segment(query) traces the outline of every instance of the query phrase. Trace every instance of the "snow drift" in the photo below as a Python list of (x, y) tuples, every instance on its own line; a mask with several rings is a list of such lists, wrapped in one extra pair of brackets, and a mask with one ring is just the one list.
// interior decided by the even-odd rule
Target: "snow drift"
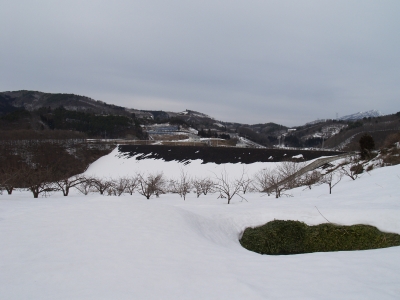
[[(317, 253), (286, 256), (270, 256), (253, 253), (241, 247), (238, 240), (246, 227), (261, 225), (274, 219), (299, 220), (311, 225), (327, 222), (316, 210), (316, 206), (330, 222), (347, 225), (361, 223), (373, 225), (384, 231), (400, 233), (400, 193), (398, 188), (400, 181), (400, 165), (375, 170), (354, 181), (344, 179), (329, 196), (327, 186), (323, 185), (309, 189), (298, 188), (289, 192), (289, 196), (277, 199), (257, 193), (246, 195), (247, 202), (237, 198), (229, 205), (214, 194), (198, 198), (191, 193), (184, 202), (178, 195), (166, 195), (148, 200), (136, 193), (132, 196), (110, 197), (93, 194), (85, 196), (73, 192), (68, 198), (56, 193), (49, 198), (32, 199), (31, 193), (23, 192), (0, 196), (0, 299), (236, 299), (396, 299), (400, 293), (400, 247), (364, 251)], [(116, 157), (114, 152), (94, 163), (86, 172), (100, 176), (118, 176), (139, 170), (162, 171), (169, 176), (178, 176), (179, 163), (150, 160), (135, 161)], [(234, 176), (243, 166), (226, 166), (203, 165), (193, 162), (185, 167), (194, 175), (205, 175), (224, 167)], [(263, 167), (266, 163), (247, 167), (250, 173)]]

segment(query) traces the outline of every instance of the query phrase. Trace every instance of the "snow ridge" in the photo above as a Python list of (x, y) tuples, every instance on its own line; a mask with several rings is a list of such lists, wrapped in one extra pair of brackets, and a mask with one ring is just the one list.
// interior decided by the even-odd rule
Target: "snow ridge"
[(341, 117), (337, 120), (342, 120), (346, 121), (351, 120), (359, 120), (364, 118), (373, 117), (378, 117), (383, 115), (380, 111), (376, 110), (368, 110), (370, 111), (359, 112)]

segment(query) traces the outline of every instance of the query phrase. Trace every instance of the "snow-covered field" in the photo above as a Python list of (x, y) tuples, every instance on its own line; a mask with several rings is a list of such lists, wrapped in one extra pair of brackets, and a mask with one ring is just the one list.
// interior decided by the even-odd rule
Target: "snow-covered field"
[[(288, 256), (270, 256), (253, 253), (241, 247), (238, 240), (245, 227), (261, 225), (274, 219), (300, 220), (312, 225), (326, 222), (317, 209), (331, 222), (350, 225), (360, 223), (373, 225), (384, 231), (400, 233), (400, 165), (378, 169), (365, 174), (356, 180), (344, 179), (333, 189), (333, 194), (329, 196), (327, 184), (310, 189), (298, 188), (288, 192), (291, 196), (278, 199), (255, 193), (245, 195), (248, 202), (235, 197), (228, 206), (225, 199), (217, 199), (217, 194), (198, 197), (192, 193), (184, 200), (177, 195), (165, 195), (147, 200), (138, 194), (113, 197), (91, 194), (84, 196), (75, 192), (65, 198), (59, 192), (48, 198), (33, 199), (31, 193), (15, 191), (12, 196), (0, 195), (0, 299), (239, 299), (400, 299), (400, 247), (363, 251), (304, 254)], [(116, 158), (116, 151), (92, 164), (86, 173), (112, 177), (148, 171), (163, 171), (167, 177), (178, 176), (181, 168), (192, 175), (211, 176), (224, 168), (233, 176), (242, 170), (242, 165), (203, 165), (195, 161), (187, 165), (170, 162)], [(269, 163), (249, 165), (245, 167), (249, 174), (258, 171)]]

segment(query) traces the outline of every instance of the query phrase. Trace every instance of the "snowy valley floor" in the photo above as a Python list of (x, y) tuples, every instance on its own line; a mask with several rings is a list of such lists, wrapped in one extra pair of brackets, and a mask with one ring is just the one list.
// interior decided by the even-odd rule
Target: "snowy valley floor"
[(377, 169), (354, 181), (345, 178), (333, 190), (333, 194), (329, 196), (327, 184), (309, 189), (299, 188), (289, 192), (293, 197), (272, 198), (258, 193), (246, 194), (247, 202), (235, 197), (228, 206), (225, 199), (217, 199), (217, 194), (198, 197), (191, 193), (185, 201), (177, 195), (166, 195), (148, 200), (137, 194), (112, 197), (91, 194), (84, 196), (75, 192), (67, 198), (58, 193), (48, 198), (33, 199), (31, 193), (15, 191), (12, 196), (0, 195), (0, 299), (239, 299), (400, 299), (400, 247), (363, 251), (302, 254), (289, 256), (270, 256), (253, 253), (241, 247), (238, 240), (245, 227), (261, 225), (274, 219), (300, 220), (312, 225), (326, 222), (316, 208), (331, 222), (348, 225), (360, 223), (373, 225), (384, 231), (400, 233), (400, 166)]

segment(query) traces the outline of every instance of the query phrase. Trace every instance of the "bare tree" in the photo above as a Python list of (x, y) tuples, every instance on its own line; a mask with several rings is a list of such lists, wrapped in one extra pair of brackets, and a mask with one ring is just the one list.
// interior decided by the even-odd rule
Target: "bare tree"
[(281, 180), (286, 179), (285, 185), (287, 189), (291, 189), (297, 187), (301, 185), (300, 177), (295, 175), (297, 172), (302, 169), (305, 165), (305, 164), (306, 163), (302, 162), (284, 161), (277, 165), (276, 169), (279, 174), (279, 177), (283, 178)]
[(287, 185), (281, 183), (284, 178), (281, 172), (279, 172), (276, 168), (272, 169), (268, 168), (266, 168), (258, 172), (255, 176), (255, 180), (257, 189), (261, 192), (264, 192), (270, 195), (274, 193), (276, 198), (279, 198), (284, 190), (287, 189)]
[(243, 194), (246, 194), (247, 191), (251, 191), (252, 189), (252, 180), (250, 178), (246, 177), (247, 178), (243, 178), (243, 179), (240, 183), (239, 181), (240, 188)]
[(322, 178), (321, 183), (325, 183), (328, 184), (329, 188), (329, 194), (331, 194), (333, 187), (335, 187), (341, 180), (343, 176), (343, 173), (341, 172), (336, 168), (337, 169), (329, 170)]
[(307, 172), (304, 176), (302, 176), (300, 180), (301, 180), (302, 185), (306, 185), (310, 190), (312, 186), (312, 185), (316, 184), (321, 180), (322, 176), (320, 172), (315, 170), (311, 172)]
[(166, 184), (162, 173), (157, 173), (159, 174), (149, 174), (146, 176), (141, 175), (143, 174), (138, 174), (138, 185), (137, 189), (138, 193), (144, 196), (149, 200), (152, 195), (160, 196), (158, 195), (164, 193), (165, 184)]
[(281, 173), (278, 170), (274, 169), (272, 170), (269, 171), (271, 172), (267, 172), (267, 180), (269, 184), (267, 191), (268, 194), (275, 193), (275, 197), (277, 198), (281, 197), (282, 192), (287, 189), (287, 185), (283, 184), (281, 184), (281, 182), (284, 178)]
[(260, 192), (265, 192), (269, 194), (267, 195), (271, 194), (269, 192), (270, 185), (269, 180), (269, 174), (271, 171), (272, 170), (266, 168), (264, 169), (263, 169), (254, 175), (254, 184), (256, 189)]
[(207, 195), (209, 193), (213, 193), (215, 189), (215, 182), (208, 178), (206, 178), (201, 181), (201, 188), (204, 195)]
[(23, 184), (28, 190), (32, 192), (34, 198), (38, 198), (39, 195), (42, 194), (46, 196), (50, 193), (57, 190), (57, 188), (51, 180), (54, 173), (51, 167), (46, 167), (34, 168), (26, 167), (24, 173), (25, 175), (23, 180)]
[(186, 197), (186, 195), (191, 192), (190, 191), (192, 187), (191, 179), (185, 171), (181, 169), (180, 173), (180, 177), (177, 181), (173, 180), (171, 182), (173, 189), (173, 191), (177, 193), (182, 197), (183, 197), (185, 201)]
[(85, 178), (85, 180), (83, 180), (77, 185), (75, 187), (79, 192), (86, 196), (87, 195), (92, 191), (92, 179), (90, 178)]
[(117, 192), (116, 187), (113, 181), (112, 180), (112, 184), (108, 187), (107, 186), (106, 192), (108, 196), (117, 196)]
[(239, 195), (241, 188), (242, 180), (243, 182), (244, 173), (241, 174), (240, 178), (232, 180), (229, 179), (228, 173), (227, 173), (226, 170), (222, 171), (220, 175), (215, 175), (216, 179), (215, 186), (216, 191), (220, 193), (220, 197), (227, 198), (228, 202), (228, 204), (230, 204), (231, 199), (236, 195), (240, 196), (243, 200), (244, 198), (243, 197)]
[(277, 165), (272, 169), (266, 168), (255, 174), (254, 179), (256, 189), (261, 192), (265, 192), (269, 195), (274, 193), (276, 198), (279, 198), (282, 194), (283, 191), (297, 187), (302, 185), (301, 177), (296, 173), (304, 167), (304, 162), (299, 162), (285, 161)]
[(126, 180), (127, 180), (126, 191), (128, 193), (131, 195), (133, 195), (134, 191), (137, 189), (139, 182), (137, 174), (136, 176), (127, 177)]
[(6, 190), (9, 195), (11, 195), (15, 187), (15, 180), (19, 175), (19, 173), (11, 173), (7, 174), (0, 174), (2, 175), (0, 181), (0, 188), (1, 192), (0, 194), (2, 194), (3, 189)]
[(207, 195), (209, 193), (213, 193), (215, 189), (215, 184), (211, 179), (207, 178), (196, 178), (192, 180), (192, 185), (195, 189), (197, 195), (197, 199), (201, 194)]
[(121, 177), (112, 181), (113, 184), (112, 185), (110, 188), (112, 187), (113, 188), (115, 192), (113, 193), (120, 197), (122, 193), (126, 192), (127, 188), (129, 184), (129, 179), (125, 177)]
[(102, 196), (106, 190), (110, 188), (113, 184), (112, 180), (107, 180), (94, 177), (92, 177), (91, 180), (91, 187), (96, 191), (98, 191)]
[(362, 165), (356, 157), (352, 156), (345, 160), (345, 162), (340, 165), (340, 170), (344, 176), (346, 176), (352, 179), (353, 180), (357, 179), (358, 177), (364, 170)]
[(83, 182), (88, 180), (82, 175), (78, 175), (74, 176), (67, 178), (60, 179), (55, 181), (54, 183), (57, 189), (61, 190), (62, 191), (64, 196), (68, 196), (70, 190), (73, 186), (74, 187), (78, 186)]
[(199, 197), (202, 193), (202, 189), (201, 182), (203, 179), (194, 178), (192, 181), (192, 184), (196, 192), (197, 198), (199, 198)]
[(17, 155), (13, 155), (6, 152), (6, 149), (2, 149), (6, 153), (0, 153), (0, 188), (6, 190), (9, 195), (11, 195), (13, 190), (15, 186), (19, 185), (19, 181), (22, 176), (22, 170), (25, 165), (20, 159)]

